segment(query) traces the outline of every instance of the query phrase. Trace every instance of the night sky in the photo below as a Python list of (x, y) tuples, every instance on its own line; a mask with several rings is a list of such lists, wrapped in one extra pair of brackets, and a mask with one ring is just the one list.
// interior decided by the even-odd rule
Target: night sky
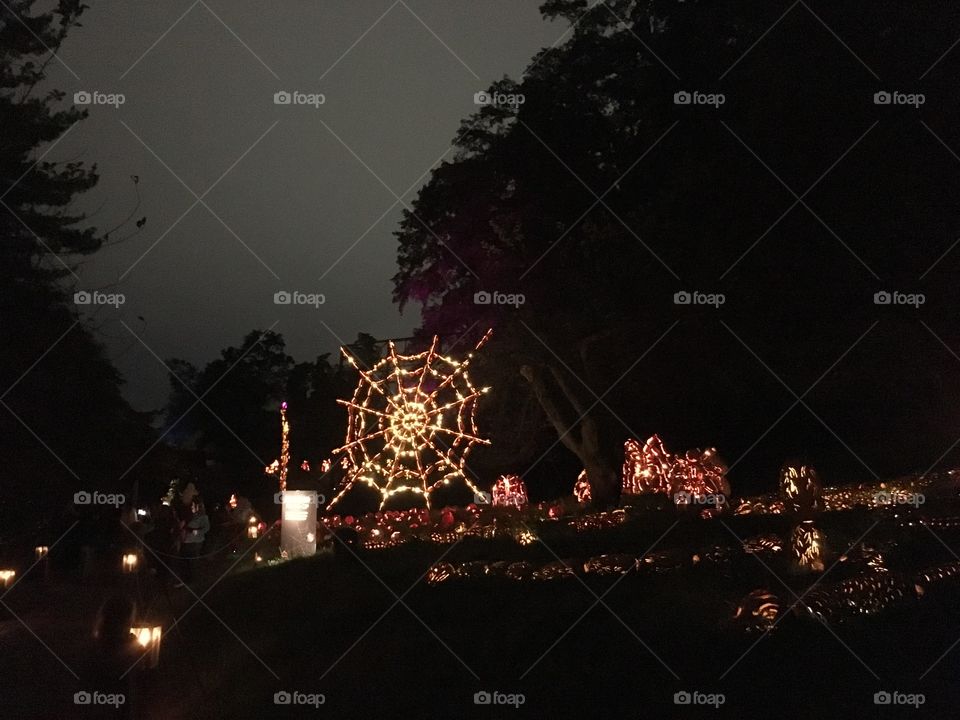
[[(450, 143), (461, 119), (474, 111), (473, 94), (506, 74), (517, 78), (536, 51), (566, 39), (567, 24), (545, 22), (537, 11), (540, 1), (471, 3), (436, 0), (337, 2), (184, 1), (180, 2), (94, 2), (61, 53), (62, 64), (50, 69), (49, 85), (66, 91), (65, 104), (79, 91), (124, 94), (122, 107), (99, 105), (51, 149), (47, 159), (97, 162), (102, 182), (78, 202), (95, 226), (109, 230), (133, 212), (138, 188), (142, 203), (134, 218), (147, 217), (146, 226), (135, 237), (99, 251), (80, 265), (78, 289), (109, 288), (126, 296), (121, 309), (101, 308), (92, 319), (127, 382), (126, 395), (137, 410), (162, 407), (169, 385), (160, 358), (181, 357), (201, 366), (253, 329), (274, 328), (286, 337), (288, 352), (301, 362), (330, 351), (362, 331), (381, 338), (407, 335), (419, 319), (415, 306), (401, 316), (391, 301), (391, 276), (396, 272), (394, 231), (404, 205), (428, 179), (430, 169), (451, 156)], [(282, 290), (324, 294), (326, 302), (320, 309), (277, 306), (272, 295)], [(273, 104), (276, 91), (324, 94), (320, 107)], [(111, 239), (123, 237), (132, 222)]]

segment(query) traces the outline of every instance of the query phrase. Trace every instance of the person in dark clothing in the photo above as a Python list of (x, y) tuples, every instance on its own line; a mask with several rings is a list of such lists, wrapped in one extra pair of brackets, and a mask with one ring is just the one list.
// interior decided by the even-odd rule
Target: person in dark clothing
[(181, 547), (183, 559), (181, 581), (178, 585), (185, 583), (192, 583), (195, 576), (195, 565), (201, 555), (204, 541), (211, 527), (210, 521), (206, 513), (202, 497), (196, 496), (191, 508), (191, 519), (184, 525), (184, 533)]
[(181, 525), (180, 521), (172, 507), (165, 505), (161, 505), (156, 514), (154, 527), (147, 535), (145, 539), (147, 545), (153, 552), (147, 555), (155, 570), (157, 577), (161, 584), (165, 586), (174, 581), (174, 577), (169, 569), (175, 561), (179, 552)]
[(84, 709), (96, 714), (84, 713), (84, 717), (108, 717), (126, 720), (135, 717), (135, 665), (144, 651), (130, 631), (136, 619), (136, 604), (130, 597), (123, 595), (113, 595), (104, 602), (98, 612), (94, 627), (94, 644), (89, 668), (92, 672), (91, 685), (85, 692), (95, 692), (123, 700), (118, 705), (93, 704)]

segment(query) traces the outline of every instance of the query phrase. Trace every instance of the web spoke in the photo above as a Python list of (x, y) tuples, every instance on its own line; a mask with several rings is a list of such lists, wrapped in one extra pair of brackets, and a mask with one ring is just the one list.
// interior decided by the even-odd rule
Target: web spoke
[[(429, 509), (431, 491), (453, 478), (461, 479), (476, 493), (478, 489), (464, 473), (467, 456), (474, 445), (490, 443), (478, 434), (474, 421), (476, 401), (486, 389), (480, 390), (473, 386), (466, 372), (471, 357), (460, 362), (437, 353), (439, 341), (435, 336), (428, 350), (414, 355), (399, 355), (394, 343), (389, 342), (386, 356), (369, 369), (361, 369), (344, 349), (344, 354), (359, 373), (360, 378), (351, 401), (339, 401), (348, 408), (347, 441), (334, 453), (344, 453), (351, 467), (343, 487), (328, 507), (334, 506), (358, 480), (369, 484), (380, 492), (382, 509), (393, 494), (408, 491), (422, 495)], [(439, 380), (428, 395), (424, 389), (428, 375)], [(454, 438), (450, 444), (440, 442), (438, 432)], [(490, 336), (487, 332), (480, 344)]]

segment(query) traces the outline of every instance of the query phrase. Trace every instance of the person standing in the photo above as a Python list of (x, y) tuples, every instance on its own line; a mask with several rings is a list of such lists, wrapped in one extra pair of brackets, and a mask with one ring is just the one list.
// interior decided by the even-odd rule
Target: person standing
[(184, 533), (181, 546), (183, 560), (181, 577), (182, 581), (174, 587), (179, 587), (186, 583), (192, 583), (194, 579), (194, 566), (201, 554), (205, 538), (211, 527), (209, 518), (206, 513), (202, 497), (196, 496), (191, 506), (191, 517), (184, 527)]

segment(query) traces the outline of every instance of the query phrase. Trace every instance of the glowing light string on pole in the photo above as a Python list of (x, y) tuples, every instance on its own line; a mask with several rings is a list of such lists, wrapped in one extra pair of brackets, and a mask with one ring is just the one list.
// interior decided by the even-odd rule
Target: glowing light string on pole
[(277, 475), (279, 482), (279, 491), (284, 492), (286, 488), (290, 455), (290, 451), (289, 435), (290, 427), (286, 413), (288, 405), (285, 401), (280, 405), (281, 423), (281, 451), (280, 458), (269, 465), (265, 467), (265, 472), (270, 475)]
[[(329, 510), (358, 482), (377, 490), (381, 497), (380, 510), (395, 494), (409, 492), (421, 496), (429, 509), (432, 491), (453, 481), (463, 481), (475, 494), (481, 491), (465, 473), (467, 457), (475, 444), (489, 444), (489, 440), (479, 437), (475, 422), (477, 401), (489, 388), (475, 388), (467, 372), (474, 353), (461, 361), (438, 353), (439, 338), (435, 336), (428, 350), (414, 355), (399, 355), (393, 342), (389, 343), (387, 356), (366, 370), (359, 367), (356, 361), (345, 349), (341, 349), (344, 357), (361, 375), (351, 400), (337, 400), (348, 409), (348, 426), (344, 445), (333, 452), (347, 460), (347, 475), (340, 491), (327, 506)], [(479, 350), (491, 335), (492, 330), (486, 333), (474, 349)]]

